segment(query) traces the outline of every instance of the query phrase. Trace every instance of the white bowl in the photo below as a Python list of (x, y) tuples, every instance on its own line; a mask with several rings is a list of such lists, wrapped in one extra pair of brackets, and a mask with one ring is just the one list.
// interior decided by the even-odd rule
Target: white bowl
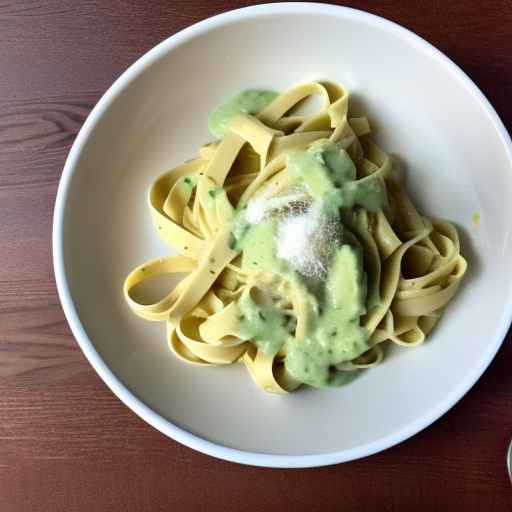
[[(511, 141), (494, 110), (472, 81), (445, 56), (416, 35), (389, 21), (357, 10), (317, 4), (295, 3), (254, 6), (213, 17), (174, 35), (143, 56), (114, 83), (90, 114), (72, 147), (64, 169), (56, 202), (53, 239), (55, 273), (62, 305), (76, 339), (96, 371), (123, 402), (154, 427), (183, 444), (214, 456), (247, 464), (284, 467), (321, 466), (366, 456), (405, 440), (441, 416), (467, 392), (490, 363), (506, 333), (512, 314), (512, 199)], [(199, 145), (208, 140), (207, 114), (222, 98), (247, 87), (285, 88), (310, 79), (336, 79), (352, 90), (354, 109), (370, 116), (377, 141), (388, 151), (398, 155), (407, 168), (409, 191), (426, 214), (456, 221), (470, 267), (463, 286), (428, 342), (415, 349), (391, 349), (383, 364), (343, 388), (326, 390), (304, 389), (285, 397), (271, 396), (256, 388), (243, 366), (205, 369), (182, 364), (167, 350), (164, 325), (149, 323), (134, 316), (125, 305), (121, 290), (124, 277), (136, 264), (169, 252), (153, 230), (146, 202), (146, 189), (159, 173), (195, 155)], [(473, 212), (481, 215), (479, 224), (472, 222)]]

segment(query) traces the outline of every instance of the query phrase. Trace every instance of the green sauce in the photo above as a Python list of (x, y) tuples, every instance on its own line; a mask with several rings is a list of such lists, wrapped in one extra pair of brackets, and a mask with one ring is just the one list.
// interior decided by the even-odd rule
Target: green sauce
[(316, 315), (313, 332), (302, 342), (290, 343), (285, 362), (287, 369), (297, 380), (318, 387), (340, 384), (341, 374), (333, 368), (336, 364), (353, 359), (368, 350), (368, 332), (360, 326), (359, 318), (365, 311), (365, 304), (366, 287), (360, 251), (346, 244), (337, 251), (326, 281), (321, 313)]
[(289, 156), (289, 169), (292, 175), (300, 182), (304, 183), (307, 190), (314, 200), (323, 202), (330, 211), (335, 211), (340, 209), (349, 210), (355, 206), (359, 206), (374, 212), (387, 205), (387, 196), (384, 182), (381, 177), (370, 176), (366, 179), (356, 180), (356, 167), (347, 152), (338, 148), (333, 142), (318, 141), (307, 151), (297, 151)]
[(244, 327), (245, 334), (265, 353), (274, 354), (278, 352), (284, 343), (291, 343), (293, 340), (289, 332), (290, 317), (286, 316), (280, 309), (270, 304), (256, 304), (249, 293), (243, 293), (238, 302), (240, 313), (239, 319)]
[[(303, 340), (298, 341), (290, 330), (294, 321), (270, 300), (256, 300), (245, 291), (238, 301), (240, 326), (260, 349), (273, 355), (285, 346), (287, 352), (284, 361), (287, 371), (301, 382), (317, 387), (342, 385), (352, 380), (356, 373), (336, 370), (336, 365), (352, 360), (368, 350), (369, 332), (360, 325), (360, 317), (367, 312), (367, 278), (363, 265), (362, 250), (356, 238), (343, 223), (343, 218), (356, 206), (375, 211), (388, 205), (384, 181), (378, 177), (356, 181), (356, 167), (346, 152), (330, 141), (319, 141), (306, 151), (298, 151), (290, 154), (286, 171), (292, 179), (292, 187), (304, 191), (311, 199), (311, 207), (319, 208), (323, 216), (335, 223), (337, 231), (329, 240), (331, 247), (326, 273), (323, 277), (301, 275), (286, 261), (277, 256), (276, 239), (279, 224), (284, 214), (279, 212), (266, 216), (259, 224), (248, 224), (244, 207), (237, 212), (232, 229), (233, 245), (242, 251), (242, 270), (249, 271), (259, 270), (274, 277), (275, 282), (289, 281), (300, 288), (308, 318), (308, 332)], [(266, 288), (269, 298), (275, 290), (275, 283), (261, 283), (262, 290)]]
[(249, 114), (257, 114), (275, 99), (279, 93), (268, 90), (247, 90), (227, 99), (211, 112), (208, 119), (208, 127), (211, 134), (219, 139), (224, 136), (229, 121), (235, 116), (242, 113)]

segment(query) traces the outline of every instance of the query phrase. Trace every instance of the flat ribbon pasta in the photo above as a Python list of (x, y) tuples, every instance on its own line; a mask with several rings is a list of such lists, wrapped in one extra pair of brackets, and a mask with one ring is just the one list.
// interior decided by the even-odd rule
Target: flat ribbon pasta
[[(166, 322), (168, 345), (177, 357), (190, 364), (215, 366), (242, 362), (256, 382), (265, 391), (283, 394), (295, 389), (301, 384), (288, 373), (283, 362), (286, 355), (286, 345), (276, 353), (267, 353), (254, 344), (240, 326), (236, 301), (263, 277), (242, 272), (239, 251), (233, 243), (232, 224), (236, 212), (256, 194), (266, 191), (275, 194), (289, 186), (286, 171), (289, 152), (308, 149), (315, 141), (327, 139), (346, 150), (356, 165), (359, 181), (379, 179), (385, 183), (390, 203), (388, 208), (373, 213), (357, 207), (348, 222), (364, 253), (364, 265), (368, 280), (368, 308), (360, 323), (368, 331), (368, 351), (353, 360), (337, 364), (337, 371), (351, 371), (378, 365), (385, 355), (381, 344), (388, 340), (402, 346), (415, 346), (423, 342), (454, 295), (467, 268), (467, 263), (460, 253), (460, 244), (456, 229), (446, 221), (431, 221), (419, 214), (394, 178), (392, 162), (389, 156), (368, 139), (370, 127), (366, 117), (348, 117), (349, 94), (342, 86), (329, 82), (310, 82), (292, 88), (280, 95), (257, 115), (239, 114), (232, 118), (222, 139), (203, 146), (198, 157), (161, 175), (150, 188), (148, 201), (154, 226), (161, 239), (177, 251), (179, 255), (157, 258), (135, 268), (126, 278), (123, 290), (126, 301), (135, 314), (147, 320)], [(308, 335), (310, 305), (304, 301), (300, 288), (292, 283), (281, 283), (276, 291), (279, 306), (293, 321), (295, 338), (299, 341)], [(150, 281), (166, 275), (183, 273), (187, 276), (162, 299), (148, 304), (139, 291)], [(313, 96), (319, 99), (317, 111), (306, 116), (294, 113), (297, 107)]]

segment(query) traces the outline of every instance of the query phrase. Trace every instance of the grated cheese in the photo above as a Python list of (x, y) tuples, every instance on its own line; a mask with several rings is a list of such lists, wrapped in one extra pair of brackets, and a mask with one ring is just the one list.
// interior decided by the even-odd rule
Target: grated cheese
[(328, 258), (336, 241), (335, 226), (325, 218), (317, 208), (311, 208), (304, 213), (286, 217), (279, 223), (276, 242), (278, 257), (288, 262), (293, 269), (307, 276), (319, 278), (326, 275)]

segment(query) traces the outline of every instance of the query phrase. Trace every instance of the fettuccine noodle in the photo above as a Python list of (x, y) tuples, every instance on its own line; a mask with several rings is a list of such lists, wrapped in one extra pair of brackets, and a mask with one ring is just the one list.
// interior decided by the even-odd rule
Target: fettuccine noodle
[[(287, 354), (306, 341), (313, 329), (311, 318), (320, 318), (318, 310), (308, 304), (298, 280), (278, 278), (266, 269), (250, 271), (242, 266), (243, 249), (235, 244), (234, 227), (241, 210), (270, 189), (274, 198), (285, 197), (291, 186), (289, 171), (292, 155), (311, 150), (321, 140), (347, 152), (357, 169), (357, 184), (370, 178), (385, 184), (388, 206), (374, 211), (353, 204), (344, 222), (364, 255), (365, 281), (368, 291), (366, 308), (359, 316), (359, 326), (366, 334), (364, 350), (349, 360), (337, 359), (331, 371), (342, 376), (379, 364), (383, 358), (383, 343), (388, 341), (408, 348), (422, 343), (438, 321), (445, 307), (454, 295), (467, 268), (466, 260), (461, 256), (457, 230), (448, 222), (428, 219), (417, 211), (394, 176), (391, 158), (368, 139), (370, 128), (367, 119), (348, 116), (348, 92), (336, 83), (312, 82), (294, 87), (279, 95), (256, 115), (241, 113), (230, 118), (221, 139), (200, 148), (198, 157), (164, 173), (153, 184), (149, 192), (149, 205), (155, 229), (161, 239), (179, 252), (178, 256), (163, 256), (140, 265), (129, 274), (124, 284), (124, 296), (133, 313), (147, 320), (166, 322), (167, 343), (174, 354), (185, 362), (205, 366), (243, 363), (259, 387), (274, 393), (287, 393), (303, 383), (286, 363)], [(272, 290), (272, 307), (290, 322), (283, 328), (291, 341), (270, 347), (263, 342), (255, 343), (240, 319), (241, 304), (255, 295), (254, 289), (262, 286)], [(157, 303), (144, 303), (134, 292), (134, 288), (160, 275), (186, 273), (186, 277)], [(313, 95), (321, 99), (320, 109), (311, 115), (296, 115), (293, 110)], [(377, 298), (371, 305), (368, 301), (372, 289)]]

